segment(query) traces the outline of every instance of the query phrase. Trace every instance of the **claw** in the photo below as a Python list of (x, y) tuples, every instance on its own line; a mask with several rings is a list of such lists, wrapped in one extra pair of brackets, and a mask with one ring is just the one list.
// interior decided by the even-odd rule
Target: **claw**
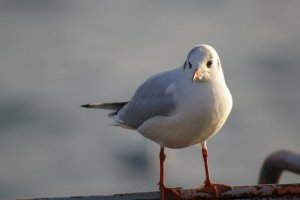
[(160, 188), (160, 200), (183, 200), (183, 199), (180, 194), (180, 188), (168, 188), (164, 186), (163, 186), (161, 187)]
[(197, 191), (202, 193), (206, 193), (211, 194), (213, 198), (219, 198), (223, 193), (228, 191), (232, 189), (232, 187), (230, 186), (225, 185), (221, 184), (214, 184), (208, 183), (210, 184), (204, 184), (204, 186), (200, 187)]

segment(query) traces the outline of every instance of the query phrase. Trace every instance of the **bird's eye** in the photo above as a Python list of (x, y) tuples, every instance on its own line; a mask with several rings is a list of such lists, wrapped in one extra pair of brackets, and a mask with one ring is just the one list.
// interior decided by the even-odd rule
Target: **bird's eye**
[(208, 68), (212, 67), (213, 61), (211, 60), (210, 59), (207, 63), (207, 66)]
[(189, 62), (188, 61), (189, 69), (193, 68), (192, 67), (192, 64)]

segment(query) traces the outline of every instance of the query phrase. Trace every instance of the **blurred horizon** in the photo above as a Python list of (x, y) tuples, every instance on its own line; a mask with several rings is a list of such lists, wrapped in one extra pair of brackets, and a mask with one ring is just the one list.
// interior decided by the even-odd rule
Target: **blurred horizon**
[[(0, 100), (0, 199), (55, 197), (149, 191), (157, 190), (159, 170), (158, 161), (159, 146), (143, 137), (136, 132), (111, 126), (111, 121), (107, 116), (108, 112), (101, 110), (88, 110), (79, 107), (83, 104), (98, 101), (107, 102), (128, 101), (137, 87), (151, 75), (176, 68), (182, 65), (189, 49), (200, 43), (211, 44), (217, 51), (221, 60), (226, 82), (233, 96), (233, 110), (227, 122), (221, 131), (208, 142), (210, 170), (213, 182), (231, 185), (252, 185), (257, 183), (260, 168), (265, 158), (275, 150), (288, 149), (299, 152), (300, 74), (300, 35), (299, 14), (300, 2), (295, 0), (287, 2), (274, 0), (258, 1), (150, 1), (111, 1), (47, 0), (0, 0), (0, 57), (1, 61), (0, 86), (1, 91)], [(196, 146), (178, 150), (166, 149), (166, 184), (171, 187), (196, 188), (204, 182), (204, 168), (200, 149)], [(284, 172), (280, 183), (299, 182), (299, 175)]]

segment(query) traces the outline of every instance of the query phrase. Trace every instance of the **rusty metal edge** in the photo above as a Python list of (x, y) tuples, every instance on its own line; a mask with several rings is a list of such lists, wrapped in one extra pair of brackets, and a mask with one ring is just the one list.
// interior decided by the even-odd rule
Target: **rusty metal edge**
[[(262, 185), (246, 186), (233, 186), (231, 190), (225, 192), (218, 198), (221, 199), (261, 199), (266, 198), (270, 199), (288, 196), (289, 197), (299, 197), (300, 200), (300, 183), (296, 183), (294, 184), (266, 184)], [(182, 195), (184, 199), (210, 199), (213, 197), (209, 194), (203, 193), (198, 193), (197, 190), (181, 190), (181, 195)]]
[[(278, 199), (300, 199), (300, 183), (296, 183), (294, 184), (269, 184), (249, 186), (233, 186), (231, 190), (224, 192), (218, 199)], [(139, 193), (130, 193), (110, 195), (81, 196), (66, 197), (46, 198), (35, 198), (35, 200), (68, 200), (104, 200), (129, 200), (133, 199), (138, 200), (159, 200), (159, 192), (141, 192)], [(201, 193), (194, 189), (181, 189), (180, 192), (182, 197), (187, 200), (208, 199), (214, 199), (211, 195), (207, 193)]]

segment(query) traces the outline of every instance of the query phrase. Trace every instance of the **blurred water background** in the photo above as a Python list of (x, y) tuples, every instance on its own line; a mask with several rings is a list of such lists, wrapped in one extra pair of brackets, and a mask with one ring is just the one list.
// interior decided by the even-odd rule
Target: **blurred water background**
[[(218, 135), (208, 141), (210, 169), (213, 181), (233, 185), (256, 184), (260, 168), (265, 157), (272, 151), (284, 148), (300, 151), (300, 23), (300, 1), (147, 1), (14, 0), (0, 0), (0, 189), (0, 199), (120, 193), (157, 190), (158, 174), (158, 158), (159, 146), (134, 132), (110, 126), (111, 120), (107, 117), (108, 111), (81, 109), (81, 104), (97, 101), (128, 101), (138, 85), (153, 74), (178, 67), (183, 63), (188, 50), (196, 44), (207, 43), (215, 47), (220, 55), (226, 79), (234, 99), (234, 106), (230, 117), (225, 126)], [(186, 188), (197, 188), (205, 178), (200, 148), (192, 147), (181, 150), (167, 150), (166, 171), (166, 181), (169, 186), (180, 186)], [(299, 176), (291, 173), (284, 173), (281, 183), (299, 182)]]

